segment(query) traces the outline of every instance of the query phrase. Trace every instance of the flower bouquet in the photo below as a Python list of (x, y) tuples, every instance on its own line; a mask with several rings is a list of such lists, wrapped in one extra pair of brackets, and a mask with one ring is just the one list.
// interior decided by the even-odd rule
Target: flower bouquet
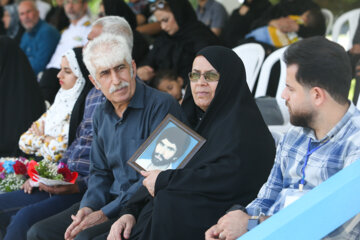
[(41, 162), (31, 161), (28, 166), (28, 173), (33, 182), (38, 183), (42, 183), (48, 186), (61, 185), (66, 185), (75, 183), (78, 176), (78, 172), (71, 172), (66, 164), (62, 163), (58, 164), (54, 162), (50, 161), (44, 158)]
[(26, 158), (21, 157), (19, 158), (1, 158), (0, 161), (0, 192), (9, 192), (13, 191), (20, 190), (22, 186), (26, 180), (27, 174), (27, 166), (29, 162)]

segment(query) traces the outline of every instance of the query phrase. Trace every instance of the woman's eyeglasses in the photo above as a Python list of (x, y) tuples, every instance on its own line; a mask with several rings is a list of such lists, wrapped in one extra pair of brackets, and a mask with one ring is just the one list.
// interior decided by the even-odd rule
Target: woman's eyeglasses
[(220, 77), (220, 74), (216, 72), (210, 71), (206, 72), (205, 71), (202, 75), (200, 72), (190, 72), (188, 75), (189, 78), (191, 82), (196, 82), (202, 77), (200, 76), (204, 76), (205, 81), (210, 82), (214, 82), (219, 81)]
[(150, 11), (153, 12), (158, 9), (164, 9), (166, 5), (167, 4), (165, 0), (158, 0), (160, 1), (156, 1), (155, 3), (150, 4)]

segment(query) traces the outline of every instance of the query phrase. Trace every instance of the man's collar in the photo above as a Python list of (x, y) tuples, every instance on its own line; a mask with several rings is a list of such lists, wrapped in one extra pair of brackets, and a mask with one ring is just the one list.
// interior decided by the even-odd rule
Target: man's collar
[(208, 10), (214, 2), (214, 0), (208, 0), (205, 4), (203, 8), (204, 12), (207, 8)]
[(88, 21), (90, 21), (90, 19), (88, 15), (86, 14), (78, 20), (76, 24), (71, 23), (72, 26), (80, 26), (84, 24)]
[(43, 20), (42, 21), (39, 17), (39, 21), (37, 23), (29, 32), (30, 35), (35, 35), (39, 29), (42, 24)]
[(316, 138), (314, 130), (313, 130), (309, 128), (303, 128), (304, 134), (308, 135), (313, 141), (314, 142), (321, 142), (327, 139), (335, 137), (341, 130), (349, 121), (354, 114), (356, 110), (356, 109), (355, 105), (350, 101), (350, 105), (347, 111), (340, 121), (326, 134), (326, 136), (319, 140)]

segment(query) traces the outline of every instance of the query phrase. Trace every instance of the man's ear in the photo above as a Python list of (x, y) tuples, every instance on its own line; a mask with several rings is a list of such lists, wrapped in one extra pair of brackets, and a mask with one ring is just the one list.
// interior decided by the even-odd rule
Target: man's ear
[(313, 87), (310, 92), (311, 96), (312, 99), (315, 105), (318, 106), (322, 105), (326, 100), (327, 96), (326, 95), (326, 91), (323, 89), (319, 87)]
[(92, 76), (89, 74), (88, 76), (90, 80), (95, 87), (95, 88), (99, 90), (100, 88), (100, 87)]
[(136, 76), (136, 72), (137, 68), (136, 70), (136, 64), (134, 60), (132, 60), (131, 64), (132, 62), (132, 66), (133, 75), (134, 79)]

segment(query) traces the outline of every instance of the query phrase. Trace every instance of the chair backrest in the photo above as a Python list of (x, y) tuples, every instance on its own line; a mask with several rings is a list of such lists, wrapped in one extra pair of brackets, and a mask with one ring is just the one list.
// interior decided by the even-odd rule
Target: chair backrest
[(257, 86), (255, 94), (255, 97), (261, 97), (266, 95), (267, 90), (270, 77), (271, 70), (273, 66), (276, 62), (280, 60), (280, 76), (277, 90), (276, 95), (276, 99), (279, 105), (281, 111), (284, 118), (284, 122), (287, 123), (289, 120), (289, 114), (285, 102), (281, 97), (282, 92), (285, 87), (286, 79), (286, 65), (282, 58), (284, 53), (288, 46), (282, 48), (275, 51), (266, 58), (261, 68)]
[(344, 47), (347, 50), (351, 48), (352, 46), (352, 41), (356, 31), (360, 14), (360, 7), (356, 9), (352, 10), (345, 13), (340, 16), (335, 22), (333, 26), (332, 33), (332, 40), (336, 42), (339, 42), (339, 36), (343, 25), (347, 23), (349, 24), (349, 29), (347, 33), (348, 40)]
[(228, 14), (231, 15), (231, 14), (234, 9), (239, 7), (240, 5), (239, 0), (216, 0), (216, 1), (221, 3), (225, 8)]
[(264, 60), (265, 56), (265, 51), (263, 47), (259, 44), (255, 43), (247, 43), (234, 48), (233, 49), (234, 52), (241, 58), (243, 62), (245, 67), (247, 83), (249, 87), (250, 91), (253, 91), (254, 85), (262, 64)]
[(334, 17), (332, 12), (328, 9), (324, 8), (322, 8), (321, 11), (325, 18), (326, 26), (326, 35), (330, 34), (330, 32), (331, 32), (334, 21)]
[[(269, 240), (290, 239), (295, 240), (302, 239), (321, 239), (328, 234), (347, 221), (352, 218), (351, 222), (347, 222), (343, 233), (347, 234), (347, 229), (351, 230), (359, 221), (360, 204), (358, 204), (360, 200), (360, 187), (359, 183), (360, 179), (360, 161), (358, 160), (338, 172), (322, 183), (288, 206), (284, 208), (256, 227), (236, 240), (253, 240), (264, 239)], [(347, 239), (346, 236), (334, 236), (330, 239)]]

